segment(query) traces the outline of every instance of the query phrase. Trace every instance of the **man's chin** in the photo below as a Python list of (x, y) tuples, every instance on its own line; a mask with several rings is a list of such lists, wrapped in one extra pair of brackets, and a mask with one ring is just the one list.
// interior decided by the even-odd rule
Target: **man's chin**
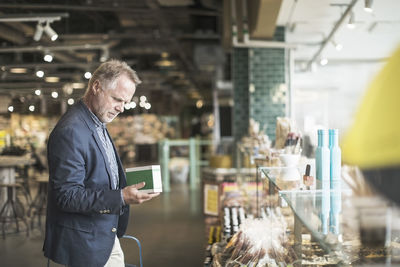
[(113, 116), (109, 117), (108, 116), (104, 118), (103, 117), (104, 123), (109, 123), (113, 121), (117, 116)]

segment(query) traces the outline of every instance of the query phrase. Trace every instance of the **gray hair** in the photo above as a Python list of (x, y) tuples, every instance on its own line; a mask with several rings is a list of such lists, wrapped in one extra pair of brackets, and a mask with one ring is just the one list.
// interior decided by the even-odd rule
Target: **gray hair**
[(107, 88), (103, 88), (103, 90), (106, 89), (115, 82), (116, 79), (122, 75), (126, 75), (132, 81), (133, 81), (136, 86), (140, 84), (141, 81), (134, 70), (125, 62), (113, 59), (103, 63), (97, 68), (90, 79), (87, 87), (86, 92), (87, 93), (93, 85), (93, 83), (97, 80)]

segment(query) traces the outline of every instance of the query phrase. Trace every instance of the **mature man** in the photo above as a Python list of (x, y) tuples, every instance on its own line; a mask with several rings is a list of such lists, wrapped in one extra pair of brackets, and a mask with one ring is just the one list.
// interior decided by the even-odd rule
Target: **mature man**
[(124, 266), (124, 257), (118, 240), (124, 233), (127, 227), (129, 214), (129, 204), (139, 204), (158, 195), (144, 193), (138, 190), (143, 187), (144, 183), (130, 186), (126, 186), (126, 179), (121, 162), (105, 126), (124, 110), (124, 105), (130, 101), (140, 81), (137, 75), (126, 63), (114, 59), (101, 65), (94, 73), (90, 80), (85, 94), (82, 100), (72, 107), (63, 115), (50, 135), (48, 143), (49, 185), (45, 239), (43, 248), (44, 255), (55, 262), (71, 267), (80, 266), (90, 267), (109, 266)]

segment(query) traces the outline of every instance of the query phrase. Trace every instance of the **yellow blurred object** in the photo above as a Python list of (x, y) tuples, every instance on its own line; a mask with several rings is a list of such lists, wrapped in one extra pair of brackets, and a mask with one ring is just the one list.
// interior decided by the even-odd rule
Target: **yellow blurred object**
[(253, 162), (253, 165), (250, 160), (250, 157), (248, 155), (244, 155), (243, 160), (243, 167), (246, 168), (255, 168), (256, 166)]
[(212, 155), (210, 158), (210, 167), (215, 168), (232, 168), (232, 159), (230, 155)]
[(363, 169), (382, 167), (400, 166), (400, 121), (399, 117), (400, 111), (400, 47), (399, 47), (373, 81), (366, 93), (359, 109), (355, 116), (355, 120), (344, 139), (342, 145), (342, 154), (343, 162), (352, 165), (357, 165)]

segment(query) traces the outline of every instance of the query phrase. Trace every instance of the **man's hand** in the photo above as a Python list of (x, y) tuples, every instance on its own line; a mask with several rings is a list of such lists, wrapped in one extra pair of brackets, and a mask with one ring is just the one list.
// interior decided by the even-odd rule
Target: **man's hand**
[(140, 204), (153, 198), (159, 195), (159, 193), (145, 193), (138, 190), (142, 188), (145, 186), (145, 182), (141, 182), (141, 183), (125, 187), (122, 190), (123, 197), (126, 204)]

